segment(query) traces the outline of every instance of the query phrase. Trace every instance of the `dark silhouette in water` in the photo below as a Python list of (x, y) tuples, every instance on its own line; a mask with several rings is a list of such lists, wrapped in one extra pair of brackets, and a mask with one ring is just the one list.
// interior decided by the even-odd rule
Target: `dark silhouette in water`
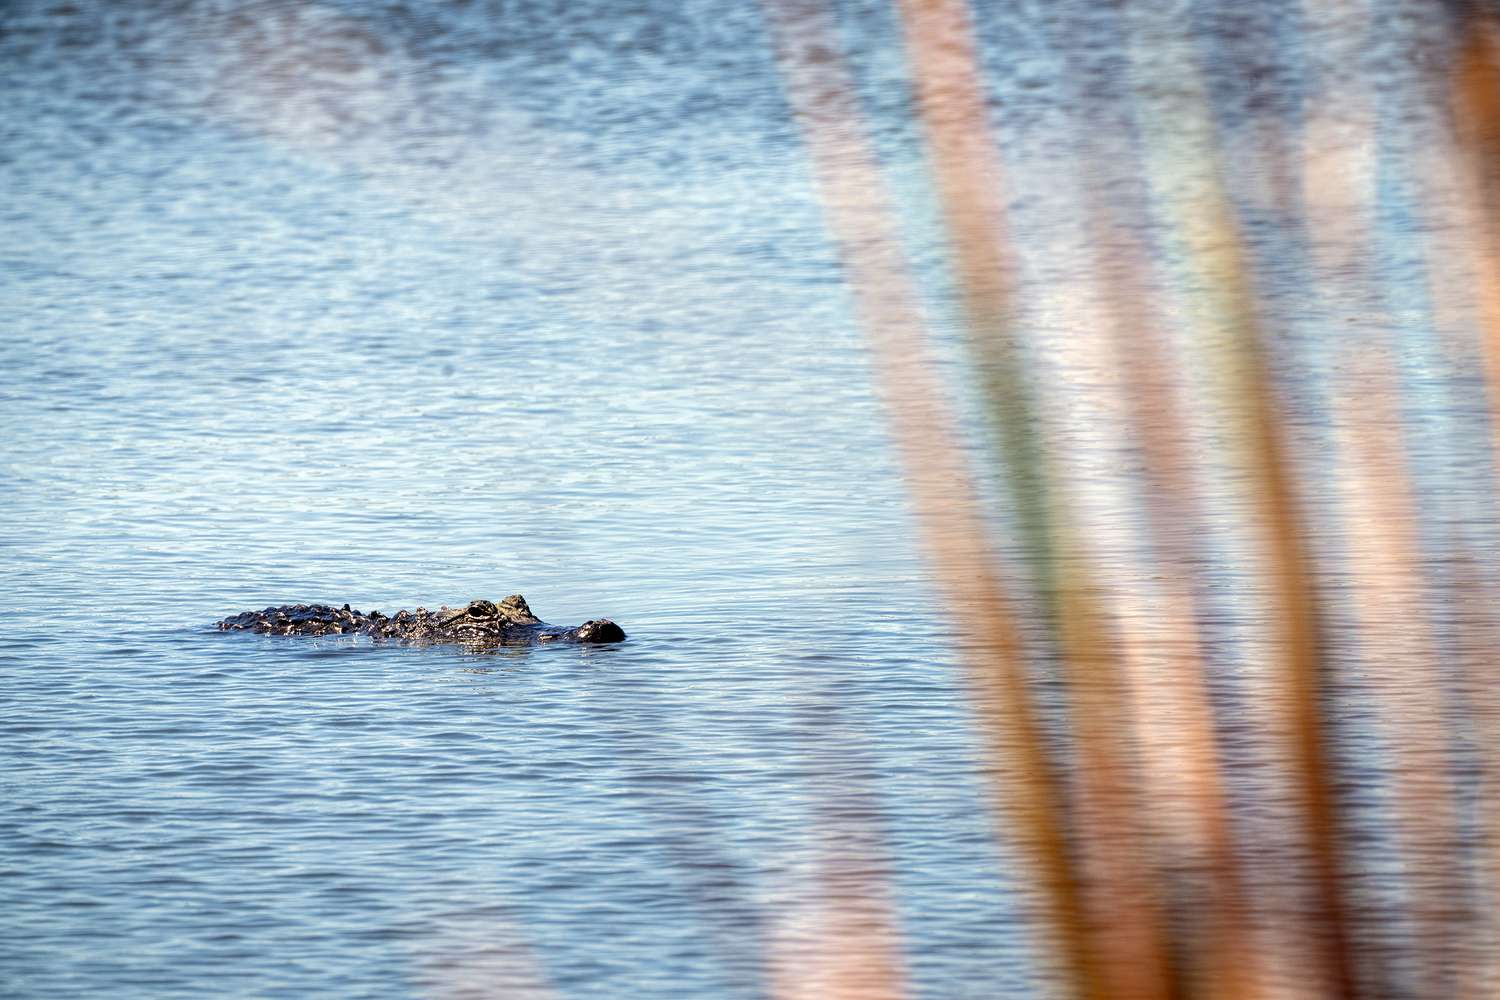
[(345, 604), (340, 609), (327, 605), (287, 605), (242, 613), (216, 622), (217, 629), (287, 635), (365, 634), (376, 637), (418, 642), (455, 642), (474, 645), (499, 645), (557, 641), (588, 643), (611, 643), (625, 640), (623, 629), (609, 619), (591, 620), (572, 628), (551, 625), (534, 616), (522, 595), (512, 595), (497, 603), (478, 599), (461, 608), (401, 610), (389, 617), (375, 610), (366, 615)]

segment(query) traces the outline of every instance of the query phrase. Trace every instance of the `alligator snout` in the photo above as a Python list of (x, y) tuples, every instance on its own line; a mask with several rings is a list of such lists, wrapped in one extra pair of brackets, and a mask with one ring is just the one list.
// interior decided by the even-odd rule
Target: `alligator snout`
[(563, 640), (584, 643), (612, 643), (624, 641), (626, 636), (621, 627), (609, 619), (589, 620), (576, 628), (538, 633), (537, 641), (546, 642)]

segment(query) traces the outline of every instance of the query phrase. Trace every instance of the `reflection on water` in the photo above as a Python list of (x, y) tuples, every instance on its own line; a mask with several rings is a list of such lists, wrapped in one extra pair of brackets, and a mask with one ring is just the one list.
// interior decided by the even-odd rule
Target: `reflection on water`
[[(14, 3), (0, 17), (5, 246), (0, 252), (3, 580), (3, 990), (6, 994), (717, 997), (1486, 995), (1494, 980), (1489, 651), (1493, 644), (1495, 280), (1495, 29), (1417, 4), (1192, 5), (724, 4), (313, 4)], [(620, 647), (473, 650), (214, 634), (207, 624), (239, 609), (298, 601), (428, 607), (521, 591), (559, 623), (611, 616), (631, 635)]]

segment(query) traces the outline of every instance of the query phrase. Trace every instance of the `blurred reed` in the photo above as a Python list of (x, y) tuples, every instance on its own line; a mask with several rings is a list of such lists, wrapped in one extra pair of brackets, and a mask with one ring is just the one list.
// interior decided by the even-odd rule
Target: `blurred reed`
[(1044, 737), (1025, 669), (1022, 635), (1007, 609), (1008, 600), (985, 529), (977, 492), (962, 455), (945, 443), (955, 440), (954, 418), (929, 357), (917, 293), (901, 254), (894, 213), (868, 132), (862, 126), (853, 84), (841, 60), (830, 13), (815, 1), (781, 0), (766, 5), (792, 107), (803, 126), (829, 228), (835, 235), (861, 320), (865, 324), (909, 487), (944, 593), (958, 621), (978, 710), (993, 745), (993, 757), (1022, 851), (1041, 886), (1043, 907), (1064, 951), (1063, 973), (1076, 977), (1083, 993), (1094, 970), (1085, 953), (1086, 933), (1064, 815), (1058, 766)]
[(883, 842), (884, 815), (870, 780), (876, 770), (856, 751), (858, 732), (841, 719), (838, 691), (827, 687), (807, 693), (809, 732), (819, 734), (803, 751), (816, 789), (811, 805), (813, 846), (807, 889), (774, 916), (776, 924), (766, 956), (770, 1000), (899, 1000), (909, 994), (898, 912), (889, 881), (890, 862)]
[[(1474, 265), (1464, 272), (1472, 281), (1483, 341), (1484, 373), (1488, 396), (1492, 450), (1500, 456), (1500, 12), (1475, 6), (1460, 7), (1459, 44), (1451, 91), (1451, 104), (1458, 141), (1457, 197), (1465, 207), (1460, 213), (1461, 251), (1467, 242)], [(1481, 558), (1465, 548), (1457, 559), (1460, 571), (1452, 589), (1461, 613), (1477, 627), (1459, 632), (1459, 656), (1474, 715), (1482, 778), (1481, 849), (1474, 868), (1481, 881), (1472, 894), (1476, 900), (1469, 951), (1460, 954), (1454, 993), (1467, 997), (1491, 996), (1500, 991), (1500, 797), (1493, 794), (1500, 785), (1500, 698), (1496, 694), (1493, 658), (1500, 632), (1496, 609), (1500, 602), (1500, 587), (1476, 567)]]
[[(1169, 4), (1111, 9), (1121, 46), (1105, 70), (1065, 69), (1073, 118), (1058, 179), (1076, 205), (1082, 269), (1061, 292), (1088, 323), (1065, 349), (1046, 343), (1029, 320), (997, 123), (1006, 113), (987, 89), (970, 9), (960, 0), (898, 0), (909, 71), (971, 361), (994, 431), (1005, 512), (983, 505), (966, 443), (927, 344), (931, 335), (834, 15), (815, 0), (765, 0), (789, 98), (811, 156), (823, 207), (869, 342), (931, 563), (962, 636), (975, 710), (989, 741), (1003, 836), (1016, 841), (1036, 885), (1038, 914), (1054, 950), (1057, 994), (1081, 997), (1434, 997), (1495, 995), (1498, 981), (1495, 903), (1500, 811), (1487, 806), (1497, 771), (1493, 658), (1492, 487), (1479, 504), (1490, 523), (1458, 531), (1425, 509), (1435, 475), (1412, 449), (1412, 375), (1398, 333), (1407, 314), (1380, 259), (1391, 195), (1388, 102), (1359, 84), (1362, 54), (1379, 40), (1378, 10), (1350, 0), (1308, 0), (1298, 11), (1300, 34), (1319, 67), (1295, 116), (1252, 106), (1237, 120), (1218, 105), (1202, 40)], [(1446, 169), (1419, 183), (1414, 201), (1434, 219), (1456, 218), (1470, 288), (1439, 280), (1425, 322), (1449, 328), (1444, 358), (1483, 357), (1494, 452), (1500, 445), (1500, 27), (1477, 6), (1459, 6), (1427, 49), (1429, 104)], [(1111, 373), (1092, 388), (1121, 419), (1134, 537), (1123, 544), (1092, 515), (1110, 506), (1080, 472), (1060, 357), (1094, 349)], [(1212, 647), (1214, 592), (1228, 578), (1255, 625), (1242, 663)], [(1227, 496), (1246, 561), (1226, 574), (1205, 554), (1210, 484)], [(1278, 244), (1301, 253), (1297, 307), (1264, 291), (1284, 277), (1251, 229), (1272, 219)], [(837, 996), (899, 996), (899, 975), (891, 971)], [(1304, 371), (1306, 341), (1322, 337), (1329, 367)], [(1384, 843), (1396, 858), (1385, 876), (1365, 855)], [(1480, 762), (1480, 784), (1463, 776), (1468, 740)], [(874, 869), (855, 898), (880, 897)], [(1369, 744), (1382, 755), (1375, 766), (1350, 754)], [(1053, 707), (1044, 691), (1054, 678), (1066, 694)], [(1237, 771), (1252, 767), (1272, 775), (1258, 785)]]

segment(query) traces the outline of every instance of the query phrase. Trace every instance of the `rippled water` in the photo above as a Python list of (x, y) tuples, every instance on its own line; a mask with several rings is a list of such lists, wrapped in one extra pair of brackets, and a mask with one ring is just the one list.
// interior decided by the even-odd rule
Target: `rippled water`
[[(952, 655), (918, 564), (858, 331), (849, 319), (755, 13), (700, 5), (677, 20), (630, 9), (528, 18), (298, 4), (195, 7), (26, 4), (5, 15), (0, 401), (4, 805), (0, 807), (0, 992), (16, 996), (440, 996), (465, 983), (547, 981), (563, 996), (761, 997), (775, 902), (795, 895), (814, 856), (818, 791), (857, 771), (878, 795), (918, 975), (974, 997), (1029, 976), (982, 816)], [(333, 638), (295, 642), (207, 631), (218, 616), (271, 603), (320, 600), (390, 611), (515, 592), (552, 623), (611, 615), (630, 632), (622, 647), (512, 650), (489, 656)]]
[[(1003, 851), (990, 835), (956, 655), (919, 555), (866, 354), (755, 5), (557, 4), (555, 11), (378, 3), (162, 3), (18, 3), (0, 13), (0, 421), (0, 993), (17, 996), (447, 996), (482, 987), (497, 995), (760, 998), (788, 918), (817, 871), (830, 801), (877, 832), (918, 996), (1030, 996), (1041, 974)], [(378, 645), (354, 636), (296, 641), (212, 632), (215, 618), (272, 603), (322, 601), (390, 611), (517, 593), (554, 624), (612, 616), (631, 636), (622, 646), (467, 651)], [(1050, 199), (1055, 67), (1022, 18), (980, 12), (993, 84), (1010, 102), (1020, 244), (1039, 251), (1025, 280), (1045, 289), (1078, 260), (1044, 252), (1075, 233)], [(917, 150), (890, 8), (871, 3), (844, 25), (889, 175), (912, 208), (904, 222), (942, 334), (951, 331), (931, 196)], [(1415, 341), (1397, 350), (1420, 385), (1412, 434), (1441, 519), (1488, 540), (1490, 510), (1470, 484), (1485, 413)], [(1088, 410), (1089, 361), (1062, 355), (1058, 408), (1081, 441), (1116, 418)], [(1036, 306), (1034, 328), (1066, 344), (1076, 313)], [(1412, 324), (1417, 277), (1394, 294), (1390, 324)], [(1380, 222), (1390, 247), (1420, 223), (1394, 212)], [(1216, 573), (1232, 584), (1238, 555), (1227, 528)], [(1294, 332), (1325, 322), (1281, 299)], [(1232, 622), (1252, 613), (1221, 593), (1212, 612)], [(1239, 652), (1227, 627), (1213, 636), (1226, 663)], [(1243, 43), (1231, 23), (1215, 29), (1227, 49)], [(1119, 472), (1103, 463), (1079, 474), (1103, 482)], [(1314, 346), (1310, 371), (1338, 368)]]

